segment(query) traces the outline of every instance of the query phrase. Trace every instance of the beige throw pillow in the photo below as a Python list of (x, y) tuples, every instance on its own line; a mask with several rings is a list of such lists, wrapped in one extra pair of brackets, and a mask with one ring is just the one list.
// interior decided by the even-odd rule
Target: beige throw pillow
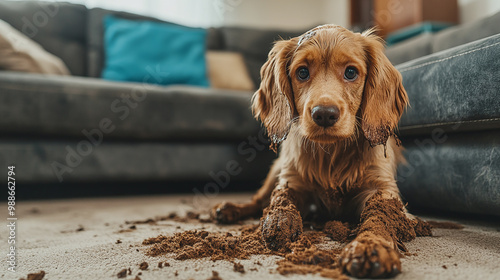
[(250, 91), (255, 89), (245, 64), (243, 56), (239, 53), (235, 52), (219, 51), (207, 51), (206, 56), (211, 87), (215, 88), (239, 90), (245, 90)]
[(61, 59), (45, 51), (42, 46), (32, 40), (20, 32), (4, 21), (0, 20), (0, 69), (4, 70), (37, 73), (47, 74), (70, 75), (69, 70)]

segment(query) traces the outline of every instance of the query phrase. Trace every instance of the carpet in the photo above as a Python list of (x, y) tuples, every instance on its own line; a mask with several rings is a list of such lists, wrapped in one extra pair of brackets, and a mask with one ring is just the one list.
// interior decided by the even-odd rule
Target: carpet
[[(175, 212), (181, 215), (191, 210), (201, 211), (221, 200), (238, 201), (247, 201), (251, 194), (221, 194), (207, 200), (199, 200), (187, 195), (179, 195), (140, 197), (74, 199), (47, 201), (19, 201), (16, 208), (16, 272), (8, 271), (8, 263), (4, 261), (0, 273), (0, 279), (14, 279), (27, 278), (27, 274), (42, 271), (46, 273), (44, 279), (118, 279), (117, 274), (124, 269), (128, 271), (125, 279), (181, 279), (209, 279), (213, 270), (223, 279), (326, 279), (317, 275), (291, 275), (283, 276), (276, 272), (276, 262), (281, 257), (273, 256), (253, 256), (249, 259), (239, 261), (245, 268), (245, 273), (234, 272), (232, 263), (227, 261), (212, 261), (205, 259), (179, 261), (167, 256), (149, 257), (144, 254), (146, 247), (141, 244), (144, 239), (194, 229), (202, 229), (213, 232), (235, 231), (239, 226), (220, 226), (209, 223), (190, 223), (168, 220), (152, 224), (127, 225), (126, 221), (143, 220)], [(434, 237), (419, 237), (406, 245), (412, 255), (402, 258), (403, 272), (394, 279), (500, 279), (500, 222), (489, 220), (478, 221), (467, 219), (456, 219), (452, 221), (465, 225), (464, 229), (433, 229)], [(9, 227), (3, 225), (0, 229), (0, 250), (4, 259), (9, 250), (8, 237), (10, 233)], [(1, 211), (2, 220), (8, 225), (6, 209)], [(171, 266), (159, 268), (157, 263), (167, 261)], [(145, 271), (139, 268), (142, 262), (147, 262), (149, 266)], [(431, 216), (424, 216), (423, 219), (443, 221)]]

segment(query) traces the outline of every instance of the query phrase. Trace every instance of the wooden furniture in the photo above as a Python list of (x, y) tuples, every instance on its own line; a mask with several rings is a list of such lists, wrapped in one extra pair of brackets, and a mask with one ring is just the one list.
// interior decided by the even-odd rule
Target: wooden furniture
[(459, 24), (459, 13), (457, 0), (441, 0), (437, 1), (429, 0), (351, 0), (351, 26), (356, 29), (362, 30), (370, 27), (377, 26), (379, 30), (378, 34), (383, 37), (390, 33), (400, 29), (406, 27), (423, 22), (435, 22), (455, 24)]

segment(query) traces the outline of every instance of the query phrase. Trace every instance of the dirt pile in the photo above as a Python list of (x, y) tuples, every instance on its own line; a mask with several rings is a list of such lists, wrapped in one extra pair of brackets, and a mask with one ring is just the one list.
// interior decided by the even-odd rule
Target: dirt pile
[(205, 231), (192, 230), (174, 234), (173, 236), (165, 236), (161, 235), (157, 237), (144, 240), (142, 245), (151, 245), (146, 254), (150, 256), (155, 256), (173, 253), (175, 259), (180, 260), (201, 258), (208, 257), (212, 260), (223, 260), (246, 259), (251, 255), (260, 254), (271, 254), (271, 250), (267, 249), (261, 239), (261, 233), (258, 225), (245, 226), (240, 229), (240, 235), (234, 236), (230, 233), (212, 233)]
[[(277, 271), (281, 274), (302, 274), (317, 273), (324, 277), (347, 279), (340, 268), (338, 261), (340, 249), (324, 248), (325, 241), (331, 240), (345, 243), (351, 241), (357, 234), (368, 230), (373, 231), (380, 230), (380, 234), (393, 238), (400, 249), (405, 253), (406, 249), (403, 243), (411, 240), (418, 236), (426, 236), (431, 235), (431, 225), (417, 218), (413, 220), (408, 218), (403, 211), (403, 205), (397, 200), (389, 200), (373, 199), (368, 203), (361, 217), (362, 224), (356, 227), (339, 221), (331, 221), (321, 225), (315, 225), (313, 230), (306, 230), (292, 242), (287, 245), (288, 250), (274, 251), (267, 248), (262, 236), (261, 225), (248, 225), (240, 227), (239, 233), (217, 233), (200, 230), (193, 230), (177, 233), (171, 236), (162, 235), (144, 240), (142, 244), (150, 247), (145, 251), (148, 256), (171, 255), (178, 260), (209, 258), (214, 261), (219, 260), (233, 261), (234, 271), (244, 272), (244, 267), (234, 261), (236, 259), (246, 259), (252, 255), (271, 255), (283, 256), (281, 260), (277, 261)], [(167, 218), (179, 221), (196, 220), (200, 216), (192, 213), (190, 217), (182, 218), (172, 214)], [(157, 223), (155, 218), (152, 222), (146, 219), (143, 223)]]

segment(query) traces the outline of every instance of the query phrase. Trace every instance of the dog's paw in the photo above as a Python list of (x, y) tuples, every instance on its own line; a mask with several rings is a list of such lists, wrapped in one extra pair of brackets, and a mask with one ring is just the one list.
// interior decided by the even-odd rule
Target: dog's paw
[(390, 243), (378, 237), (374, 236), (373, 238), (358, 238), (346, 246), (343, 250), (340, 256), (339, 262), (344, 272), (358, 278), (371, 278), (392, 277), (401, 272), (401, 264), (399, 254), (394, 248), (390, 246)]
[(262, 231), (262, 236), (267, 248), (274, 250), (285, 250), (289, 249), (291, 242), (297, 240), (303, 230), (302, 219), (299, 212), (294, 208), (289, 207), (285, 208), (281, 208), (271, 209), (261, 221)]
[(227, 202), (223, 202), (213, 207), (211, 212), (212, 218), (214, 218), (218, 223), (227, 224), (235, 223), (235, 222), (239, 221), (240, 217), (240, 208), (238, 205), (231, 203)]

